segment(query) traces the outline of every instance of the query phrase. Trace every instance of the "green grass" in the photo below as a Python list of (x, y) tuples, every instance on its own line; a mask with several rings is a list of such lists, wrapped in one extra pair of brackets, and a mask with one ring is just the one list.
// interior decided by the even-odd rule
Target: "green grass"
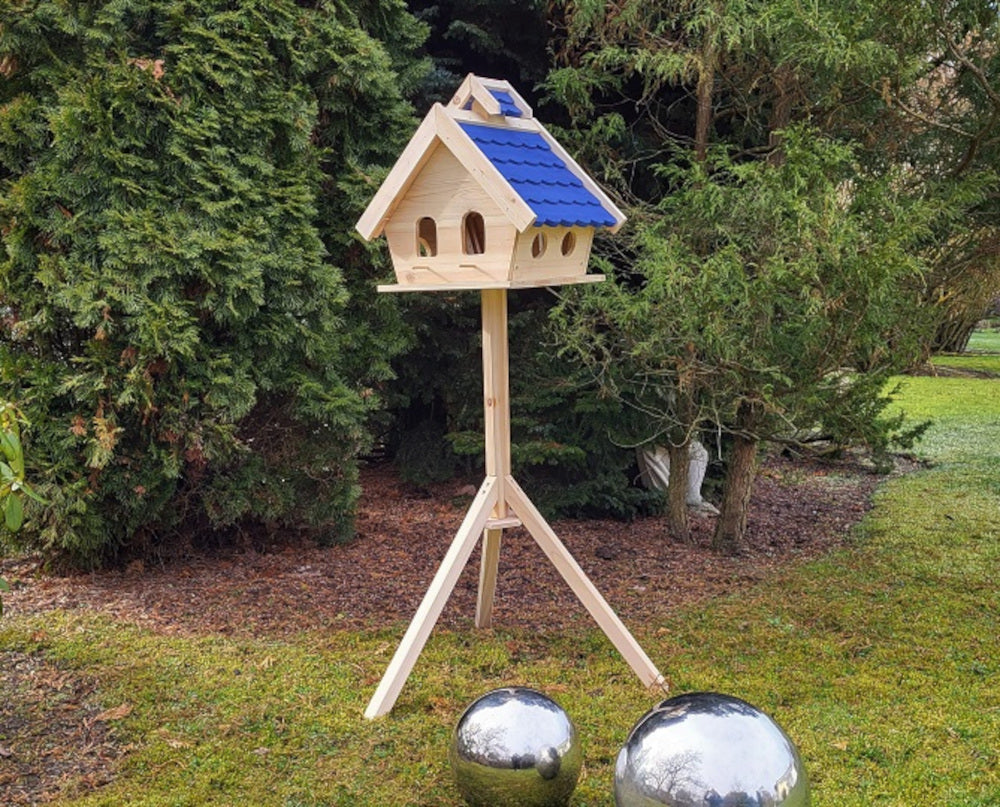
[[(918, 450), (930, 469), (891, 479), (878, 492), (876, 507), (848, 548), (809, 564), (789, 567), (720, 600), (632, 628), (645, 649), (670, 679), (674, 692), (711, 689), (741, 696), (773, 715), (797, 742), (812, 780), (814, 807), (948, 805), (952, 807), (1000, 807), (1000, 603), (995, 571), (1000, 567), (1000, 379), (908, 378), (897, 406), (934, 423)], [(516, 684), (538, 687), (554, 696), (572, 716), (584, 743), (585, 767), (572, 806), (611, 807), (614, 756), (634, 721), (654, 703), (598, 629), (559, 633), (434, 631), (392, 714), (374, 722), (363, 721), (362, 712), (401, 635), (402, 624), (381, 631), (310, 633), (257, 642), (214, 636), (187, 638), (157, 635), (85, 612), (0, 621), (0, 650), (44, 653), (52, 662), (100, 682), (94, 695), (103, 709), (129, 704), (133, 711), (113, 725), (129, 747), (114, 782), (88, 796), (63, 798), (62, 805), (323, 805), (459, 807), (446, 760), (450, 730), (467, 703), (492, 687)]]
[(931, 420), (931, 425), (913, 451), (922, 459), (938, 463), (975, 461), (987, 463), (1000, 461), (1000, 450), (997, 446), (997, 433), (1000, 428), (1000, 378), (992, 379), (957, 377), (921, 377), (898, 379), (903, 394), (893, 403), (890, 411), (901, 410), (914, 422)]
[(986, 375), (993, 377), (1000, 377), (1000, 353), (978, 354), (946, 355), (933, 358), (932, 363), (935, 367), (959, 369), (964, 371)]
[(982, 329), (973, 332), (967, 347), (967, 351), (977, 351), (1000, 354), (1000, 326), (989, 329)]

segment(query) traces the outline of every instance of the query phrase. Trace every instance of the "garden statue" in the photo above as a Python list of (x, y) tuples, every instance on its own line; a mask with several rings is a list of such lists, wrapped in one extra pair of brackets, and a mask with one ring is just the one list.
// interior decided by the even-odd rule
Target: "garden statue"
[[(709, 460), (708, 450), (698, 441), (694, 440), (689, 444), (689, 467), (686, 503), (697, 515), (718, 515), (718, 509), (702, 497), (701, 491)], [(636, 449), (641, 481), (647, 488), (665, 492), (668, 486), (670, 471), (670, 461), (667, 448), (657, 445), (645, 445)]]

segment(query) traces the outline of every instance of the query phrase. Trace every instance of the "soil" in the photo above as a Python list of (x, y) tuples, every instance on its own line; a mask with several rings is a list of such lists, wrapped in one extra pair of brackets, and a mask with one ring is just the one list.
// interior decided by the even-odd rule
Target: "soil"
[[(162, 634), (276, 637), (306, 629), (402, 628), (414, 613), (474, 495), (478, 481), (461, 480), (418, 491), (401, 483), (387, 464), (364, 469), (356, 538), (348, 544), (322, 547), (292, 540), (259, 550), (198, 555), (150, 566), (135, 561), (123, 569), (86, 574), (46, 575), (32, 558), (4, 562), (0, 572), (14, 587), (3, 599), (7, 617), (59, 609), (97, 612)], [(858, 465), (824, 465), (777, 457), (766, 462), (757, 480), (749, 512), (747, 550), (737, 558), (718, 555), (709, 549), (714, 517), (692, 516), (692, 544), (672, 543), (659, 516), (624, 522), (609, 520), (559, 520), (551, 525), (583, 569), (626, 624), (635, 625), (768, 577), (787, 565), (813, 558), (842, 545), (870, 506), (873, 491), (883, 478)], [(42, 657), (0, 652), (0, 681), (4, 694), (0, 712), (0, 804), (43, 804), (71, 782), (75, 788), (97, 787), (113, 775), (114, 761), (124, 752), (113, 733), (114, 709), (101, 712), (91, 700), (92, 683), (62, 671)], [(590, 617), (522, 527), (504, 531), (493, 623), (500, 629), (545, 626), (548, 630), (591, 625)], [(472, 627), (478, 578), (478, 552), (474, 552), (437, 624), (464, 631)]]

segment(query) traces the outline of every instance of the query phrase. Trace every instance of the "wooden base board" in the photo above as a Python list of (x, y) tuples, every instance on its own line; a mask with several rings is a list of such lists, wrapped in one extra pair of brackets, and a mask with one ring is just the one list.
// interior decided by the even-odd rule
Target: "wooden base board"
[(495, 289), (518, 289), (568, 285), (588, 284), (605, 281), (605, 276), (601, 274), (587, 274), (572, 277), (548, 278), (526, 281), (509, 280), (492, 282), (476, 281), (433, 284), (381, 284), (376, 287), (378, 291), (384, 293), (415, 292), (448, 292), (453, 291)]

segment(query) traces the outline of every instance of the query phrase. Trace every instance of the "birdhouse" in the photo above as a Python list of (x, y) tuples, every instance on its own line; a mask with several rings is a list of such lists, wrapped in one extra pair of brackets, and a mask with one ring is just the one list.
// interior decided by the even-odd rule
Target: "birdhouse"
[(512, 476), (507, 289), (583, 283), (604, 279), (586, 271), (596, 229), (618, 230), (625, 216), (533, 116), (531, 108), (507, 82), (480, 78), (470, 73), (448, 105), (436, 104), (424, 119), (356, 225), (365, 240), (386, 234), (397, 283), (378, 287), (380, 291), (421, 291), (480, 290), (482, 309), (483, 395), (486, 476), (364, 714), (369, 719), (386, 714), (392, 707), (477, 541), (483, 540), (476, 614), (477, 628), (491, 625), (502, 532), (523, 525), (647, 687), (666, 689), (665, 680)]
[(604, 278), (586, 273), (595, 230), (602, 227), (616, 232), (626, 220), (623, 214), (532, 114), (532, 109), (508, 82), (469, 75), (447, 106), (436, 104), (427, 114), (356, 225), (366, 241), (385, 233), (398, 283), (379, 289), (397, 291), (510, 288), (586, 283)]

